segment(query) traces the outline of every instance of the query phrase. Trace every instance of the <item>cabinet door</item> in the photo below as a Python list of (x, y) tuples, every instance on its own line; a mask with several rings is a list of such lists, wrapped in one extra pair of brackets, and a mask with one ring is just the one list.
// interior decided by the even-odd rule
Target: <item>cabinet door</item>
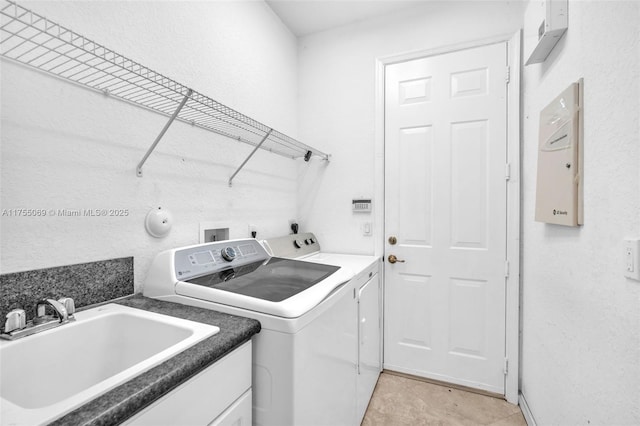
[(358, 334), (359, 343), (358, 364), (358, 390), (357, 405), (358, 421), (361, 422), (381, 371), (381, 353), (380, 348), (381, 338), (380, 315), (380, 285), (379, 275), (376, 274), (360, 288), (358, 300), (358, 319), (359, 323)]
[(211, 423), (207, 426), (252, 426), (252, 395), (251, 391), (247, 391), (223, 413)]
[(251, 388), (251, 342), (247, 342), (212, 365), (158, 400), (124, 423), (128, 426), (203, 426), (208, 425)]

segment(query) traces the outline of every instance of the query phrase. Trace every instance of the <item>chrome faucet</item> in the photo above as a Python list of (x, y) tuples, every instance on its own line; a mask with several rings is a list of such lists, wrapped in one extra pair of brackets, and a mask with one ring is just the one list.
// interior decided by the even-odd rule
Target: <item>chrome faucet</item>
[[(36, 303), (36, 316), (32, 321), (26, 322), (26, 317), (24, 309), (14, 309), (7, 314), (4, 329), (0, 335), (0, 339), (13, 340), (53, 328), (57, 327), (75, 320), (74, 316), (75, 308), (73, 299), (69, 298), (63, 298), (56, 300), (47, 298), (41, 300)], [(47, 309), (52, 310), (53, 315), (47, 315)]]
[(64, 323), (68, 321), (68, 313), (66, 307), (60, 302), (53, 299), (42, 299), (36, 303), (36, 316), (33, 323), (37, 324), (42, 323), (50, 320), (52, 316), (46, 315), (46, 308), (51, 307), (55, 313), (60, 323)]

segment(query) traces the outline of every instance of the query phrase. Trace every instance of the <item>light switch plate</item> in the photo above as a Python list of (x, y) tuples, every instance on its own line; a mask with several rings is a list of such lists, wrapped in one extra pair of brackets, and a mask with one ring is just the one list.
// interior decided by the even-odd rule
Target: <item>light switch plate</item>
[(624, 249), (623, 253), (624, 257), (624, 275), (629, 278), (640, 281), (640, 239), (624, 239)]

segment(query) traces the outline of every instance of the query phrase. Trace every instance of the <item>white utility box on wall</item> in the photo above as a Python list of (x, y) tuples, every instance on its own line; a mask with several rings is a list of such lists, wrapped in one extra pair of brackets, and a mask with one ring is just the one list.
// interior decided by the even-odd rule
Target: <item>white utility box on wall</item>
[(525, 13), (524, 43), (527, 60), (526, 65), (537, 63), (544, 62), (552, 50), (564, 34), (568, 27), (568, 0), (531, 0)]
[(540, 112), (539, 145), (537, 171), (536, 200), (535, 221), (570, 226), (583, 225), (582, 183), (583, 179), (582, 160), (582, 138), (583, 116), (582, 112), (583, 80), (572, 84)]

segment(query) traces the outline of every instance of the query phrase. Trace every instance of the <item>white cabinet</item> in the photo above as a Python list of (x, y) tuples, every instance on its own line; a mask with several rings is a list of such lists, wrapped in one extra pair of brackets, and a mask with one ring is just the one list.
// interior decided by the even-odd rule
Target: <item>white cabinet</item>
[(378, 271), (378, 261), (364, 271), (364, 273), (356, 284), (358, 295), (358, 353), (357, 398), (357, 424), (361, 423), (381, 371), (381, 324), (380, 281)]
[(246, 392), (223, 413), (214, 420), (209, 426), (251, 426), (252, 422), (252, 392), (250, 390)]
[(247, 426), (251, 425), (251, 342), (249, 341), (225, 356), (221, 359), (126, 421), (125, 425), (173, 426), (178, 425), (185, 426), (198, 425), (205, 426), (209, 425), (224, 426), (228, 425)]

